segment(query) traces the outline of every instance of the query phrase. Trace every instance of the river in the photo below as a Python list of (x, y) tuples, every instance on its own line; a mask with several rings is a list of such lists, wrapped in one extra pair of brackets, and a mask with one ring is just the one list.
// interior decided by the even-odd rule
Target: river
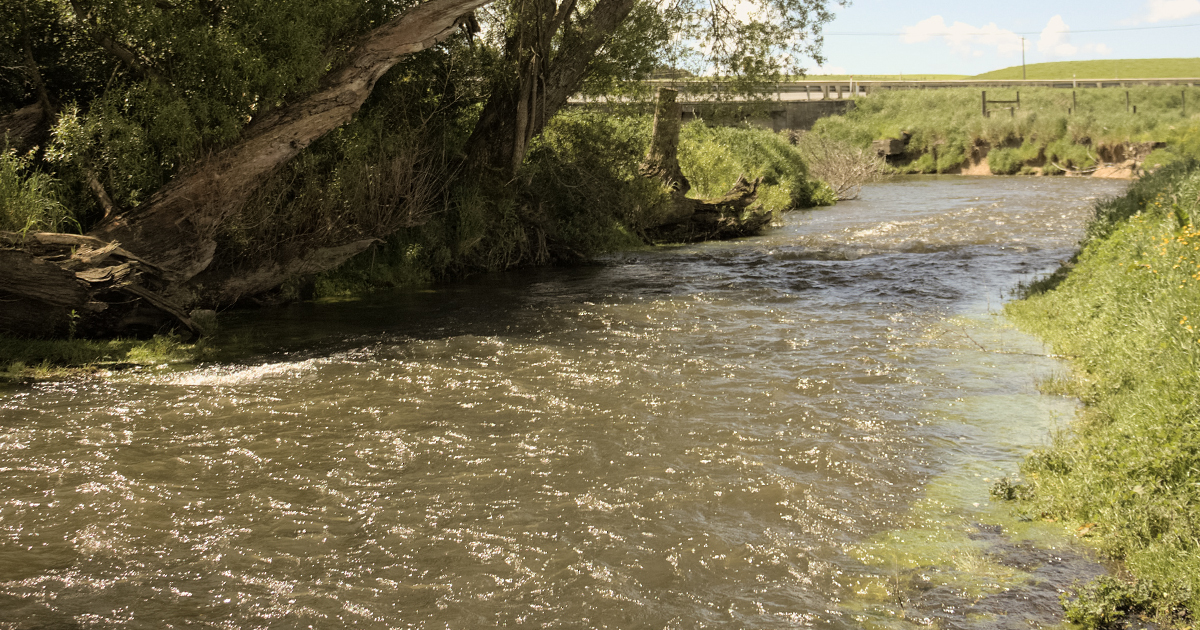
[(1083, 179), (928, 177), (869, 186), (860, 200), (785, 216), (784, 225), (759, 238), (622, 253), (592, 266), (491, 275), (448, 286), (347, 303), (301, 304), (279, 310), (225, 314), (222, 332), (272, 349), (249, 362), (157, 368), (0, 389), (0, 627), (33, 628), (681, 628), (1021, 628), (1058, 623), (1058, 590), (1101, 570), (1057, 525), (1018, 517), (1009, 505), (988, 500), (988, 487), (1072, 417), (1073, 401), (1037, 394), (1037, 380), (1063, 369), (1038, 342), (1013, 330), (998, 313), (1013, 286), (1071, 256), (1095, 198), (1119, 193), (1126, 183)]

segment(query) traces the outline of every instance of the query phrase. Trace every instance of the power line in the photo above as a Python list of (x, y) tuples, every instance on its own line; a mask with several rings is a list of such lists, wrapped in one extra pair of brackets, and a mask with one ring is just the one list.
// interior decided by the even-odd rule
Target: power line
[[(1048, 33), (1061, 34), (1070, 34), (1108, 32), (1151, 30), (1198, 27), (1200, 23), (1192, 24), (1137, 27), (1051, 31)], [(909, 32), (824, 32), (823, 36), (901, 36), (913, 34)], [(955, 36), (962, 35), (963, 33), (948, 32), (934, 33), (923, 33), (916, 33), (921, 36), (932, 37)], [(1027, 31), (1021, 32), (1007, 31), (1015, 35), (1040, 35), (1048, 31)], [(998, 33), (993, 32), (977, 31), (968, 35), (993, 35)]]

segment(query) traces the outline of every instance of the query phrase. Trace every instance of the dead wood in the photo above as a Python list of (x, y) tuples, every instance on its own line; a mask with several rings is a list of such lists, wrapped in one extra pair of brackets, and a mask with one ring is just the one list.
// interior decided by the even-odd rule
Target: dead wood
[(78, 334), (83, 336), (140, 335), (175, 327), (195, 333), (195, 327), (183, 311), (161, 295), (162, 288), (170, 285), (170, 281), (161, 270), (124, 250), (117, 243), (107, 243), (84, 236), (41, 233), (25, 235), (8, 232), (0, 233), (0, 305), (0, 332), (24, 336), (45, 337)]

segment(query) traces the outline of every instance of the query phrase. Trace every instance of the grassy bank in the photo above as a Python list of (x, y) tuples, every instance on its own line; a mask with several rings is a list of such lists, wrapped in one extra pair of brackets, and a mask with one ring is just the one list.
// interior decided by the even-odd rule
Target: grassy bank
[(1029, 514), (1063, 521), (1095, 540), (1102, 550), (1128, 569), (1129, 580), (1109, 579), (1083, 587), (1068, 609), (1072, 619), (1093, 627), (1106, 627), (1126, 613), (1144, 614), (1173, 625), (1186, 626), (1200, 619), (1200, 163), (1191, 160), (1170, 165), (1132, 185), (1127, 195), (1099, 203), (1085, 246), (1067, 275), (1034, 286), (1030, 296), (1006, 306), (1006, 314), (1021, 326), (1042, 336), (1059, 353), (1073, 357), (1074, 375), (1051, 384), (1054, 390), (1078, 396), (1087, 405), (1076, 421), (1055, 439), (1053, 445), (1030, 456), (1021, 468), (1025, 485), (1007, 495), (1026, 495)]
[[(913, 161), (897, 164), (902, 173), (948, 173), (985, 157), (997, 174), (1014, 174), (1026, 167), (1037, 167), (1047, 174), (1090, 168), (1100, 162), (1121, 161), (1128, 143), (1168, 143), (1176, 153), (1156, 155), (1155, 161), (1168, 161), (1179, 155), (1200, 155), (1200, 88), (1146, 87), (1129, 89), (1129, 110), (1124, 89), (1069, 89), (1033, 88), (1020, 90), (1021, 107), (1012, 115), (1005, 109), (985, 119), (981, 113), (981, 92), (975, 89), (916, 90), (880, 93), (856, 100), (857, 107), (846, 115), (822, 118), (812, 131), (866, 147), (875, 139), (910, 137), (908, 149)], [(987, 90), (989, 100), (1015, 100), (1016, 90)]]
[(221, 351), (209, 340), (191, 343), (170, 335), (160, 335), (147, 340), (125, 339), (101, 340), (73, 339), (23, 339), (0, 335), (0, 383), (8, 383), (69, 377), (109, 370), (178, 363), (190, 363), (217, 357)]
[[(1107, 79), (1162, 78), (1177, 78), (1200, 77), (1200, 58), (1153, 58), (1149, 59), (1118, 59), (1051, 62), (1025, 65), (1025, 78), (1029, 80)], [(1018, 80), (1022, 79), (1022, 66), (1015, 66), (980, 74), (971, 79)]]

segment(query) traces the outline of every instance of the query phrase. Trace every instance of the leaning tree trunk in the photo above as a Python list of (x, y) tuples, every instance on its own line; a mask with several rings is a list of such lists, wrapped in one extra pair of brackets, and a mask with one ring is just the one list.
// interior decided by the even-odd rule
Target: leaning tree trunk
[[(466, 145), (467, 163), (476, 169), (497, 174), (507, 180), (514, 174), (524, 159), (530, 139), (540, 134), (549, 120), (567, 104), (569, 98), (579, 91), (591, 62), (634, 7), (636, 0), (600, 0), (577, 25), (570, 20), (576, 5), (575, 0), (563, 0), (556, 8), (551, 0), (543, 9), (545, 15), (523, 18), (547, 25), (533, 29), (540, 35), (535, 41), (514, 43), (518, 56), (518, 76), (515, 82), (495, 86)], [(551, 50), (551, 39), (560, 30), (562, 43), (557, 50)]]
[[(70, 251), (48, 250), (37, 238), (15, 242), (11, 235), (0, 240), (9, 266), (0, 276), (0, 301), (14, 316), (0, 319), (0, 330), (24, 334), (51, 334), (67, 325), (97, 334), (120, 334), (127, 323), (145, 321), (145, 316), (119, 317), (115, 311), (127, 312), (144, 303), (191, 329), (183, 311), (194, 304), (196, 293), (187, 283), (210, 266), (216, 247), (215, 236), (224, 222), (239, 212), (252, 194), (272, 172), (317, 139), (351, 119), (365, 101), (377, 80), (403, 57), (430, 47), (450, 35), (467, 13), (494, 0), (429, 0), (367, 34), (354, 48), (347, 63), (324, 78), (318, 91), (249, 125), (238, 142), (191, 165), (139, 207), (110, 216), (88, 234), (88, 248), (103, 249), (107, 245), (117, 246), (129, 256), (108, 255), (83, 265)], [(255, 281), (241, 286), (254, 289), (286, 280), (288, 274), (329, 268), (364, 250), (373, 240), (367, 239), (309, 252), (288, 260), (272, 261), (253, 273)], [(54, 278), (45, 287), (25, 280), (22, 269), (39, 278)], [(104, 268), (127, 265), (118, 279), (106, 278)], [(41, 309), (48, 317), (18, 317), (15, 313), (36, 313)], [(58, 287), (58, 298), (46, 295), (49, 286)], [(221, 287), (208, 287), (204, 291), (230, 294)], [(59, 267), (65, 274), (46, 270), (44, 263)]]
[(678, 146), (682, 117), (682, 107), (676, 100), (677, 91), (660, 87), (657, 98), (650, 150), (638, 169), (643, 176), (660, 179), (672, 192), (670, 205), (646, 231), (653, 240), (661, 242), (690, 242), (741, 237), (759, 233), (773, 219), (771, 211), (753, 205), (757, 199), (757, 188), (762, 178), (750, 181), (741, 176), (727, 194), (719, 198), (696, 199), (685, 196), (691, 187), (678, 164)]

